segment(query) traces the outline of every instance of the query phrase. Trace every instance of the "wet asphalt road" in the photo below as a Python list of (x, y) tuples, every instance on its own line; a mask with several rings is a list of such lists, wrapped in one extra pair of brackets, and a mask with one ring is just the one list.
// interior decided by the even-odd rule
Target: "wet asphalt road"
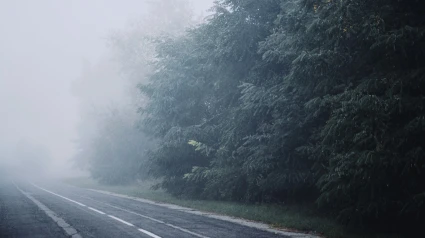
[[(116, 237), (177, 238), (181, 237), (194, 238), (234, 238), (238, 237), (257, 238), (281, 238), (286, 236), (271, 233), (225, 221), (192, 214), (151, 204), (101, 193), (71, 186), (65, 184), (40, 182), (32, 183), (25, 181), (14, 181), (7, 179), (0, 182), (0, 237), (71, 237), (73, 233), (75, 237)], [(47, 209), (49, 213), (63, 220), (74, 232), (68, 234), (60, 227), (59, 223), (47, 215), (36, 203), (37, 201)]]

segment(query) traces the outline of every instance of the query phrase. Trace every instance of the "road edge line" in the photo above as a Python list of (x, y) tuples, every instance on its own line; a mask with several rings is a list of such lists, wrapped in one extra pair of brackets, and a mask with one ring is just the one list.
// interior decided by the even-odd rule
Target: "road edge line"
[(247, 227), (253, 228), (271, 233), (283, 235), (292, 238), (319, 238), (322, 236), (315, 235), (299, 232), (293, 232), (278, 230), (273, 228), (269, 225), (265, 223), (250, 221), (225, 215), (216, 214), (211, 212), (205, 212), (198, 210), (177, 205), (174, 204), (162, 203), (147, 199), (134, 197), (102, 190), (86, 188), (82, 188), (84, 189), (113, 196), (134, 200), (140, 202), (158, 206), (163, 207), (170, 209), (192, 214), (229, 222)]
[(13, 182), (14, 185), (19, 192), (20, 192), (34, 203), (41, 210), (57, 224), (65, 233), (67, 235), (73, 238), (82, 238), (82, 237), (75, 228), (74, 228), (64, 220), (42, 203), (26, 192), (22, 190)]
[[(139, 231), (144, 229), (140, 229), (133, 224), (126, 221), (122, 219), (109, 214), (107, 214), (99, 210), (93, 208), (81, 203), (66, 197), (56, 193), (43, 188), (33, 183), (29, 182), (31, 185), (46, 192), (66, 200), (84, 207), (88, 209), (96, 212), (100, 214), (105, 215), (128, 226), (133, 227), (134, 227), (139, 230)], [(76, 230), (69, 225), (64, 221), (62, 219), (63, 223), (61, 224), (65, 224), (70, 227), (64, 228), (66, 232), (68, 228), (69, 229), (76, 232), (74, 235), (69, 235), (73, 238), (80, 238), (82, 237), (78, 235)], [(38, 205), (40, 205), (43, 211), (43, 207), (55, 215), (54, 212), (49, 209), (41, 203), (34, 199), (33, 202), (34, 202)], [(148, 231), (144, 230), (145, 232), (144, 233), (155, 238), (162, 238)], [(32, 196), (19, 189), (15, 184), (18, 190), (22, 192), (23, 194), (32, 198)], [(52, 219), (55, 220), (54, 216)], [(38, 202), (39, 204), (36, 203)]]

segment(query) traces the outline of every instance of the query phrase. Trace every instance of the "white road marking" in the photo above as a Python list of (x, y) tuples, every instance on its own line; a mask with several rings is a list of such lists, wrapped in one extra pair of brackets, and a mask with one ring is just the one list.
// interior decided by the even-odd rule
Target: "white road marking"
[[(131, 227), (134, 227), (134, 225), (117, 217), (110, 215), (107, 214), (101, 211), (85, 205), (81, 203), (68, 198), (43, 188), (32, 183), (31, 183), (33, 186), (38, 188), (49, 193), (64, 199), (77, 204), (81, 206), (86, 207), (91, 210), (103, 215), (106, 215), (111, 218), (122, 223), (127, 225)], [(180, 228), (176, 226), (169, 224), (153, 218), (136, 213), (123, 209), (115, 207), (116, 208), (119, 209), (138, 215), (151, 220), (155, 221), (185, 232), (202, 238), (210, 238), (189, 231), (183, 228)], [(150, 232), (140, 228), (137, 228), (139, 231), (150, 236), (154, 238), (162, 238)], [(90, 198), (88, 198), (88, 199), (113, 207), (115, 206), (113, 206), (106, 203), (100, 202)]]
[(148, 231), (142, 229), (138, 229), (139, 231), (150, 236), (154, 238), (161, 238), (161, 237), (154, 234)]
[(85, 207), (87, 206), (83, 204), (68, 198), (55, 193), (48, 190), (40, 187), (32, 183), (29, 183), (36, 187), (42, 190), (52, 194), (54, 195), (62, 198), (69, 201), (84, 207)]
[(105, 213), (96, 209), (92, 208), (93, 207), (88, 207), (88, 209), (89, 209), (103, 215), (105, 215)]
[(128, 210), (123, 208), (108, 204), (108, 203), (97, 201), (99, 200), (95, 200), (89, 197), (84, 196), (84, 198), (97, 202), (116, 209), (142, 217), (158, 223), (163, 224), (165, 225), (181, 231), (192, 235), (201, 238), (211, 238), (191, 231), (184, 228), (173, 225), (157, 219), (144, 215)]
[(173, 228), (184, 232), (192, 235), (197, 237), (204, 238), (210, 238), (207, 236), (205, 236), (191, 231), (184, 228), (183, 228), (167, 223), (164, 224), (166, 225)]
[(78, 237), (82, 238), (82, 236), (78, 234), (77, 230), (67, 223), (61, 218), (57, 215), (51, 210), (43, 204), (27, 193), (22, 190), (13, 182), (13, 183), (17, 189), (19, 191), (38, 206), (40, 210), (44, 211), (48, 217), (50, 217), (57, 225), (63, 229), (66, 234), (72, 237)]
[(129, 226), (133, 227), (134, 225), (121, 219), (111, 215), (107, 215), (110, 217), (120, 222)]
[(275, 234), (291, 237), (316, 238), (320, 238), (320, 236), (312, 235), (304, 233), (284, 231), (273, 228), (268, 224), (263, 223), (259, 222), (249, 221), (224, 215), (220, 215), (185, 207), (172, 204), (161, 203), (146, 199), (133, 197), (131, 196), (115, 193), (97, 189), (89, 189), (85, 189), (91, 191), (98, 193), (105, 194), (111, 196), (128, 199), (146, 204), (162, 207), (194, 215), (202, 216), (207, 218), (211, 218), (244, 226), (249, 228), (253, 228)]

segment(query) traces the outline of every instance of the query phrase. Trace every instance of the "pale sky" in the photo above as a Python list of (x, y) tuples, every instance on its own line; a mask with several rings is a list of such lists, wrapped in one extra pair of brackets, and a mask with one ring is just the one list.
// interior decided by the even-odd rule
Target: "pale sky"
[[(75, 149), (72, 141), (76, 138), (76, 125), (79, 117), (78, 112), (77, 100), (71, 93), (71, 83), (80, 76), (83, 59), (95, 63), (104, 55), (106, 50), (106, 37), (115, 29), (123, 29), (132, 21), (143, 15), (145, 10), (143, 0), (0, 0), (0, 148), (14, 145), (19, 140), (23, 139), (44, 145), (49, 149), (54, 159), (63, 160), (70, 158)], [(211, 6), (212, 0), (192, 0), (197, 13)]]

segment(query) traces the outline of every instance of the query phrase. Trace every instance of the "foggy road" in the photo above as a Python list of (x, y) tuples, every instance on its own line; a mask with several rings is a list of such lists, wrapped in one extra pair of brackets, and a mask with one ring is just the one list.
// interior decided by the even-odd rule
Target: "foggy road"
[(136, 237), (158, 238), (163, 237), (198, 237), (202, 238), (241, 237), (272, 238), (284, 236), (216, 219), (188, 213), (138, 201), (79, 188), (59, 183), (18, 181), (7, 180), (0, 183), (0, 237)]

